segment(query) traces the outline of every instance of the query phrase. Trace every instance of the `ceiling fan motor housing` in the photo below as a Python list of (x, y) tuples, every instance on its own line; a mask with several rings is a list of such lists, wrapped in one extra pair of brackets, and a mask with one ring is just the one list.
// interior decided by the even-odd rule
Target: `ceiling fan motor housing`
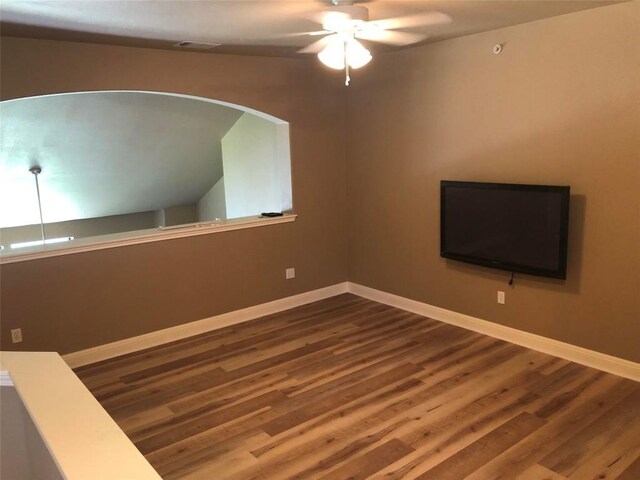
[(349, 16), (352, 21), (360, 21), (365, 22), (369, 21), (369, 12), (367, 8), (363, 6), (353, 5), (347, 6), (341, 6), (331, 7), (330, 11), (338, 12)]

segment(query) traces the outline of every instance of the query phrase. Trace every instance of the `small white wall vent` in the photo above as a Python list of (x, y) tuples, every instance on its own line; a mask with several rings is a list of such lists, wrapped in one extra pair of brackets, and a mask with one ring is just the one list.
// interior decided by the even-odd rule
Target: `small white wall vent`
[(200, 49), (211, 49), (219, 46), (222, 44), (216, 43), (197, 42), (191, 41), (182, 41), (172, 45), (179, 48)]

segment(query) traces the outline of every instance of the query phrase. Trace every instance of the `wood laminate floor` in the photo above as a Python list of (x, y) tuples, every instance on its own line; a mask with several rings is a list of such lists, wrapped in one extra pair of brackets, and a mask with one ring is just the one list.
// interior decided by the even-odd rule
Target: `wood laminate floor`
[(162, 476), (167, 479), (260, 480), (299, 478), (312, 479), (504, 479), (543, 480), (640, 479), (640, 384), (550, 356), (351, 295), (345, 294), (249, 322), (77, 369), (77, 374)]

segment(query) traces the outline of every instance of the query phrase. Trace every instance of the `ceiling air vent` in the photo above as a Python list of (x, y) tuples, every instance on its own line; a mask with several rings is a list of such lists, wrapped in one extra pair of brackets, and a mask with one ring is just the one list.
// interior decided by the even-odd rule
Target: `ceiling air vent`
[(219, 46), (222, 44), (216, 43), (197, 42), (191, 41), (182, 41), (173, 45), (178, 48), (199, 49), (211, 49)]

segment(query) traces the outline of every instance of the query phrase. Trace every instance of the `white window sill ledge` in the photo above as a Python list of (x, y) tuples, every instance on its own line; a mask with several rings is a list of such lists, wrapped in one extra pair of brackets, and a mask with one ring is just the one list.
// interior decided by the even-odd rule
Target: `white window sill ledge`
[(95, 237), (78, 239), (66, 244), (55, 244), (26, 248), (22, 251), (4, 252), (0, 255), (0, 264), (6, 264), (98, 250), (186, 237), (218, 233), (235, 230), (292, 222), (296, 219), (297, 214), (285, 214), (281, 217), (264, 218), (260, 217), (248, 217), (219, 221), (211, 223), (190, 225), (182, 227), (174, 227), (166, 229), (154, 229), (120, 233)]

